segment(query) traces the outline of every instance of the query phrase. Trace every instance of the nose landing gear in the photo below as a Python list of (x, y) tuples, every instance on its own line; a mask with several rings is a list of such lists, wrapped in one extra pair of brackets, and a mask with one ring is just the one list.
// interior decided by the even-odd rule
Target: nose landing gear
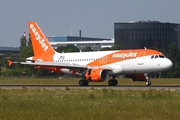
[(151, 86), (151, 84), (152, 84), (150, 80), (152, 77), (152, 75), (147, 73), (144, 73), (145, 79), (146, 77), (146, 83), (145, 81), (146, 86)]
[(151, 86), (152, 82), (151, 84), (151, 81), (146, 81), (145, 85), (146, 83), (146, 86)]

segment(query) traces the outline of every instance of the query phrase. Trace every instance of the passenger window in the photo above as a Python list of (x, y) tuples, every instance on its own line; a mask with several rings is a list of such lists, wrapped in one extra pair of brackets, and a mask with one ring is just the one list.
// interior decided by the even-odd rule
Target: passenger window
[(154, 57), (154, 55), (152, 55), (151, 58), (152, 60)]
[(157, 54), (155, 57), (156, 58), (158, 58)]

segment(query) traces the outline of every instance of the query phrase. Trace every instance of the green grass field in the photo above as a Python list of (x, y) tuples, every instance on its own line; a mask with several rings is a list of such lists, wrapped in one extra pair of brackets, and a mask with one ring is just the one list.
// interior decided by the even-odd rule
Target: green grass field
[(21, 89), (0, 89), (0, 119), (5, 120), (33, 120), (31, 119), (42, 120), (46, 119), (49, 120), (83, 120), (87, 119), (92, 120), (97, 120), (101, 119), (106, 120), (132, 120), (130, 119), (152, 120), (157, 119), (155, 120), (173, 119), (175, 120), (180, 118), (180, 113), (179, 115), (180, 107), (180, 92), (175, 90), (124, 90), (102, 89), (71, 89), (65, 88), (67, 89), (31, 89), (23, 88)]
[[(72, 89), (65, 87), (64, 89), (60, 89), (54, 88), (55, 89), (33, 88), (22, 88), (18, 89), (6, 88), (0, 88), (0, 120), (39, 120), (45, 120), (43, 119), (52, 120), (87, 120), (130, 120), (134, 119), (143, 120), (167, 120), (180, 119), (180, 90), (157, 90), (153, 89), (145, 90), (125, 90), (103, 89), (97, 89), (93, 88), (87, 89)], [(0, 84), (78, 84), (78, 79), (73, 78), (59, 79), (36, 79), (28, 78), (24, 79), (16, 78), (9, 79), (5, 78), (0, 78)], [(156, 85), (180, 85), (180, 79), (153, 79), (152, 82)], [(119, 84), (128, 85), (128, 84), (135, 85), (144, 85), (144, 82), (134, 82), (129, 79), (118, 79)], [(91, 83), (94, 84), (107, 84), (107, 82), (102, 83)]]

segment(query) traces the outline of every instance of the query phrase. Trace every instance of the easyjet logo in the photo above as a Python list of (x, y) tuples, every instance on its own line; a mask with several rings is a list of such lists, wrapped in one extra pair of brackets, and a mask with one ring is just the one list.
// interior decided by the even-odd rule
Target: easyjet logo
[(132, 58), (137, 56), (137, 52), (130, 52), (128, 53), (116, 53), (111, 56), (114, 58)]
[(41, 46), (45, 52), (48, 50), (48, 47), (45, 42), (45, 39), (41, 37), (37, 30), (36, 29), (33, 24), (30, 24), (30, 29), (31, 29), (33, 33), (36, 38), (36, 39), (39, 43), (40, 45), (41, 43)]

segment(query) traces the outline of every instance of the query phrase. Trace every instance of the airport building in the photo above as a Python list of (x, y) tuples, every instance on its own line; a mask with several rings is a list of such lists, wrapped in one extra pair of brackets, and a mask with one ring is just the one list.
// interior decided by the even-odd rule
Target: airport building
[(53, 47), (53, 48), (57, 48), (59, 46), (64, 46), (70, 44), (72, 44), (77, 47), (81, 50), (82, 50), (86, 47), (89, 46), (95, 51), (99, 51), (101, 48), (106, 47), (112, 47), (110, 46), (114, 45), (114, 39), (101, 38), (97, 38), (83, 37), (79, 36), (81, 37), (73, 36), (53, 36), (51, 37), (47, 37), (50, 43)]
[(157, 21), (152, 21), (148, 20), (150, 21), (143, 21), (124, 23), (114, 23), (114, 34), (115, 44), (118, 44), (124, 46), (125, 49), (144, 48), (144, 47), (151, 48), (152, 46), (156, 46), (160, 48), (167, 49), (168, 49), (170, 44), (174, 42), (174, 43), (178, 45), (178, 48), (180, 48), (180, 24), (170, 23), (165, 23)]
[[(84, 37), (68, 36), (54, 36), (50, 37), (47, 37), (47, 38), (52, 46), (53, 48), (57, 48), (59, 46), (63, 46), (67, 45), (72, 44), (77, 47), (81, 50), (82, 50), (86, 47), (89, 46), (95, 51), (99, 51), (101, 48), (106, 47), (112, 47), (110, 46), (114, 45), (114, 39), (110, 39), (104, 38), (106, 39), (100, 38), (96, 38)], [(18, 54), (19, 56), (20, 52), (20, 47), (4, 47), (0, 46), (0, 55), (3, 54), (10, 52), (14, 54)]]
[(19, 55), (20, 53), (20, 47), (8, 47), (0, 46), (0, 55), (10, 52), (10, 53), (17, 54)]

